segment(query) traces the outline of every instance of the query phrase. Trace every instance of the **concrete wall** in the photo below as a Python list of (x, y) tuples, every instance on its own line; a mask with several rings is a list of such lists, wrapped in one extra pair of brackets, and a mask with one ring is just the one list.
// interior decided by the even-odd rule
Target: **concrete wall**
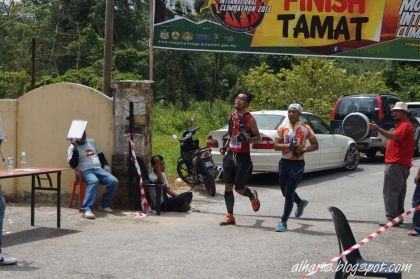
[(152, 126), (153, 82), (149, 81), (114, 81), (111, 86), (114, 98), (115, 130), (114, 152), (113, 159), (113, 174), (118, 178), (120, 185), (118, 194), (114, 200), (114, 205), (123, 208), (140, 209), (139, 194), (137, 190), (138, 186), (133, 184), (130, 186), (128, 162), (128, 139), (129, 123), (128, 119), (129, 113), (129, 103), (133, 102), (133, 130), (135, 149), (137, 155), (141, 156), (146, 163), (150, 161), (152, 146)]
[[(86, 130), (88, 137), (94, 137), (111, 164), (114, 145), (114, 120), (112, 99), (98, 91), (82, 85), (69, 83), (59, 83), (41, 87), (27, 93), (16, 101), (0, 100), (0, 111), (5, 122), (5, 132), (10, 140), (2, 146), (3, 155), (14, 154), (16, 165), (19, 166), (19, 157), (22, 151), (26, 152), (28, 159), (28, 167), (68, 167), (67, 159), (67, 150), (69, 143), (66, 139), (67, 132), (73, 119), (82, 119), (88, 121)], [(27, 199), (30, 194), (30, 178), (15, 179), (15, 185), (12, 190), (8, 187), (3, 187), (6, 195), (13, 192), (18, 199)], [(62, 193), (70, 192), (74, 176), (74, 171), (63, 171), (62, 182)], [(13, 125), (13, 116), (16, 120), (15, 131)], [(12, 147), (12, 142), (16, 142), (16, 146)]]

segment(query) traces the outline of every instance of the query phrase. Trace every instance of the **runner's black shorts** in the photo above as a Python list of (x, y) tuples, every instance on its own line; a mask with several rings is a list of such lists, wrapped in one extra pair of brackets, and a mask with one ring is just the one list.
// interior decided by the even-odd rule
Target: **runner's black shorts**
[(250, 153), (235, 153), (228, 151), (223, 159), (223, 179), (224, 183), (230, 184), (234, 184), (237, 189), (243, 189), (251, 174), (253, 168)]

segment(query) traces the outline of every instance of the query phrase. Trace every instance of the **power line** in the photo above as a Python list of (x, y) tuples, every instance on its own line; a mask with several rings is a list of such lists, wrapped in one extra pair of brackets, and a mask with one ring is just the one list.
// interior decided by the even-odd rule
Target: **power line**
[(0, 29), (1, 28), (21, 18), (25, 16), (27, 13), (34, 12), (44, 7), (45, 6), (50, 4), (56, 0), (50, 0), (52, 1), (43, 4), (39, 6), (34, 8), (34, 9), (26, 11), (22, 11), (22, 14), (19, 16), (15, 18), (0, 25)]

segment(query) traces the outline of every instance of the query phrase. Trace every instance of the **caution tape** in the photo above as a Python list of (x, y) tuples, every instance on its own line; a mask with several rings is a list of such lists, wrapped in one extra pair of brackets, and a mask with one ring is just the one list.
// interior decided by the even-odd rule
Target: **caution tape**
[(138, 174), (139, 178), (139, 182), (138, 186), (140, 191), (140, 198), (141, 206), (143, 210), (143, 213), (148, 214), (152, 212), (151, 206), (149, 204), (147, 200), (146, 195), (144, 188), (144, 183), (141, 171), (141, 169), (136, 158), (135, 147), (130, 135), (128, 139), (129, 141), (130, 150), (131, 154), (131, 159), (132, 159)]
[(328, 261), (324, 264), (320, 265), (317, 269), (301, 277), (301, 279), (306, 279), (316, 274), (317, 273), (322, 272), (323, 269), (329, 266), (331, 266), (336, 262), (347, 255), (356, 250), (378, 236), (391, 227), (404, 219), (402, 218), (411, 214), (416, 211), (420, 210), (420, 205), (417, 205), (417, 206), (409, 210), (395, 218), (388, 223), (381, 227), (371, 234), (366, 238), (357, 243), (337, 256)]

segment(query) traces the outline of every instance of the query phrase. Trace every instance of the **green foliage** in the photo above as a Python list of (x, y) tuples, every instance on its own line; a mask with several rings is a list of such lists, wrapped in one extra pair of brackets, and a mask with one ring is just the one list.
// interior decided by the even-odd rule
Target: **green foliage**
[(403, 100), (408, 101), (416, 101), (420, 100), (420, 85), (419, 81), (420, 73), (420, 67), (415, 63), (410, 63), (394, 62), (391, 66), (384, 71), (384, 75), (386, 79), (387, 84), (394, 90), (395, 94), (399, 95)]
[(65, 72), (65, 74), (54, 79), (55, 82), (69, 82), (78, 83), (100, 90), (102, 89), (102, 79), (101, 75), (103, 74), (97, 72), (94, 68), (90, 67), (85, 67), (87, 68), (77, 69), (71, 69)]
[(31, 78), (25, 71), (15, 72), (0, 71), (0, 98), (7, 99), (15, 99), (19, 97), (25, 93), (29, 88), (31, 82)]
[(340, 95), (347, 94), (367, 93), (374, 92), (383, 92), (388, 90), (380, 73), (374, 73), (368, 72), (358, 75), (348, 74), (346, 70), (335, 66), (334, 60), (315, 58), (297, 58), (297, 63), (292, 65), (291, 69), (282, 68), (276, 73), (265, 62), (260, 66), (250, 69), (247, 75), (242, 76), (239, 81), (247, 90), (255, 94), (256, 98), (252, 105), (252, 110), (271, 109), (286, 109), (288, 104), (295, 102), (301, 103), (306, 111), (313, 112), (327, 119), (335, 102)]
[(144, 78), (138, 74), (131, 72), (113, 72), (113, 74), (112, 75), (114, 80), (141, 80)]
[(186, 110), (179, 106), (161, 103), (156, 103), (154, 107), (153, 116), (153, 154), (160, 154), (165, 158), (166, 164), (166, 171), (170, 178), (176, 177), (176, 163), (177, 159), (180, 155), (179, 150), (179, 144), (178, 140), (174, 139), (173, 134), (180, 138), (183, 132), (194, 127), (200, 127), (196, 134), (196, 138), (199, 139), (200, 146), (205, 146), (207, 135), (210, 131), (218, 129), (226, 123), (226, 119), (231, 110), (231, 106), (226, 102), (220, 100), (216, 100), (213, 104), (206, 102), (193, 102)]
[(275, 74), (273, 70), (269, 68), (268, 64), (263, 63), (262, 65), (251, 69), (250, 70), (247, 75), (241, 76), (238, 82), (243, 88), (251, 92), (255, 97), (251, 104), (252, 110), (267, 109), (280, 109), (285, 107), (281, 99), (285, 94), (284, 90), (281, 87), (281, 81), (279, 73)]
[(148, 76), (148, 51), (138, 51), (137, 49), (129, 47), (130, 48), (120, 49), (114, 51), (114, 63), (117, 70), (123, 72), (131, 72), (139, 74), (142, 76)]

